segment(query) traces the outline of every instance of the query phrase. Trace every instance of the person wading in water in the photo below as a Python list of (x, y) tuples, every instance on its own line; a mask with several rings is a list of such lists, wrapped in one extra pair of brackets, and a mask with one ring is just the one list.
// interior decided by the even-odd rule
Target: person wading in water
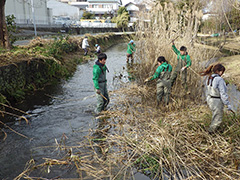
[(134, 58), (135, 46), (137, 45), (135, 45), (133, 40), (130, 40), (130, 41), (127, 46), (127, 64), (129, 62), (129, 58), (131, 58), (131, 64), (133, 64)]
[(101, 47), (97, 44), (95, 44), (96, 49), (96, 53), (99, 54), (101, 53)]
[(109, 71), (105, 64), (107, 59), (107, 55), (105, 53), (101, 53), (98, 55), (98, 59), (95, 63), (93, 67), (93, 81), (96, 94), (97, 98), (97, 106), (95, 110), (95, 113), (98, 115), (101, 111), (105, 110), (110, 100), (109, 97), (107, 87), (106, 71), (110, 72)]
[(215, 65), (210, 65), (207, 69), (200, 73), (201, 76), (205, 76), (208, 75), (209, 77), (207, 78), (206, 85), (207, 89), (206, 90), (207, 99), (207, 103), (212, 112), (212, 120), (210, 126), (208, 130), (211, 133), (215, 132), (219, 127), (222, 121), (223, 115), (223, 111), (224, 105), (226, 105), (228, 110), (233, 111), (229, 101), (228, 99), (227, 90), (226, 84), (223, 78), (221, 77), (225, 71), (225, 67), (221, 64), (217, 64)]

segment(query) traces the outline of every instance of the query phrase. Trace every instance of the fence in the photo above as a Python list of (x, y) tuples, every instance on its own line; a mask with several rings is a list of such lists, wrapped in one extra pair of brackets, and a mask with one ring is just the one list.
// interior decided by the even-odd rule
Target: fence
[[(69, 24), (71, 25), (59, 24), (36, 24), (37, 27), (46, 28), (63, 28), (67, 27), (76, 28), (82, 28), (80, 27), (87, 28), (117, 28), (117, 27), (116, 23), (85, 23), (77, 25), (73, 25)], [(33, 23), (17, 23), (16, 25), (19, 27), (33, 27)]]

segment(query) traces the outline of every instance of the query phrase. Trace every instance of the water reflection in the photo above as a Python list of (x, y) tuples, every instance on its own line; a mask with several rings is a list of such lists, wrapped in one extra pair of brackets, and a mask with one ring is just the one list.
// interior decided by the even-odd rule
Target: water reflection
[[(97, 129), (97, 133), (93, 134), (93, 138), (100, 140), (104, 140), (110, 128), (108, 122), (102, 120), (96, 121), (91, 112), (95, 107), (96, 100), (92, 80), (92, 68), (94, 60), (78, 67), (76, 72), (72, 78), (67, 81), (62, 82), (53, 86), (49, 86), (43, 91), (39, 91), (27, 98), (25, 102), (19, 105), (18, 108), (28, 112), (32, 116), (27, 116), (30, 122), (30, 126), (23, 122), (20, 123), (13, 118), (13, 123), (7, 123), (15, 130), (30, 138), (26, 139), (12, 132), (8, 129), (4, 129), (8, 135), (7, 139), (0, 144), (0, 179), (8, 178), (12, 179), (24, 170), (26, 162), (33, 158), (37, 163), (44, 162), (43, 157), (54, 158), (63, 156), (56, 148), (56, 142), (62, 142), (65, 134), (65, 144), (69, 146), (79, 144), (89, 132), (89, 129)], [(108, 87), (109, 91), (119, 88), (129, 81), (129, 75), (126, 70), (126, 44), (120, 44), (109, 49), (106, 53), (108, 58), (106, 63), (110, 71), (107, 75)], [(63, 173), (62, 178), (67, 177), (78, 177), (74, 168), (71, 167), (63, 171), (53, 169), (49, 175), (44, 177), (51, 178)], [(230, 101), (234, 103), (234, 109), (239, 108), (240, 92), (236, 90), (236, 87), (228, 85)], [(99, 150), (102, 154), (107, 153), (107, 145), (102, 141), (99, 142)], [(149, 179), (141, 174), (137, 173), (136, 177), (144, 179)]]
[[(18, 108), (28, 112), (32, 116), (27, 116), (29, 120), (30, 126), (23, 122), (19, 123), (16, 119), (9, 119), (13, 122), (8, 124), (11, 128), (28, 137), (29, 139), (24, 138), (12, 132), (8, 129), (4, 129), (8, 136), (6, 140), (0, 144), (0, 179), (7, 178), (12, 179), (24, 170), (26, 162), (33, 158), (38, 163), (43, 162), (43, 157), (54, 158), (58, 157), (61, 155), (56, 149), (56, 143), (61, 141), (63, 134), (67, 137), (66, 145), (70, 146), (75, 145), (82, 141), (85, 136), (89, 134), (89, 129), (95, 128), (95, 118), (91, 113), (95, 107), (96, 101), (92, 78), (92, 68), (95, 62), (91, 61), (78, 67), (72, 78), (68, 80), (52, 86), (48, 86), (44, 91), (38, 91), (33, 95), (27, 97), (26, 101), (19, 105)], [(126, 49), (125, 44), (119, 44), (109, 49), (106, 53), (108, 57), (106, 65), (107, 65), (110, 71), (107, 75), (108, 85), (109, 90), (113, 90), (119, 87), (126, 81), (115, 77), (121, 74), (126, 74), (123, 68), (125, 66), (126, 54)], [(62, 172), (56, 170), (44, 176), (48, 178), (52, 178)], [(67, 174), (67, 171), (63, 177), (77, 177), (77, 174), (72, 172)]]
[(238, 91), (236, 86), (234, 85), (228, 85), (227, 88), (228, 90), (229, 100), (233, 106), (233, 110), (237, 112), (238, 111), (240, 110), (240, 91)]

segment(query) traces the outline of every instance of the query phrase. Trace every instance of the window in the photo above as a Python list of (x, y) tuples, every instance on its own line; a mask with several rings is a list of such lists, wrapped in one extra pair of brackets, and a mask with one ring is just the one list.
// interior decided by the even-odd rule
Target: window
[(110, 9), (114, 8), (113, 7), (113, 5), (109, 4), (105, 4), (104, 3), (103, 8)]

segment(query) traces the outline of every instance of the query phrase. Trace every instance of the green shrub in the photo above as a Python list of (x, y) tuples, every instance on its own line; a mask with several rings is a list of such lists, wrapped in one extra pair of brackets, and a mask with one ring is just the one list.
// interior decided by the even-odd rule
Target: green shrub
[(16, 37), (12, 34), (14, 33), (18, 30), (17, 29), (15, 21), (16, 18), (13, 14), (11, 15), (6, 16), (7, 29), (8, 29), (10, 43), (12, 44), (16, 41)]
[(69, 37), (60, 36), (59, 38), (55, 37), (54, 42), (49, 46), (49, 50), (48, 51), (49, 55), (51, 55), (56, 58), (61, 58), (60, 55), (64, 54), (62, 53), (67, 53), (75, 51), (77, 48), (77, 44), (72, 43), (68, 42)]

